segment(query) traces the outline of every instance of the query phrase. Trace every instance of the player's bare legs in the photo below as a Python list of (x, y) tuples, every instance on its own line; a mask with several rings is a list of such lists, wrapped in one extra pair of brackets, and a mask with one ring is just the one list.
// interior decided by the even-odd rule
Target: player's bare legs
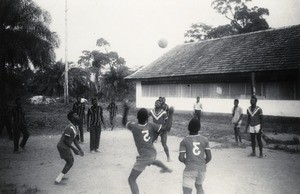
[(159, 171), (163, 173), (168, 172), (172, 172), (172, 170), (165, 165), (160, 161), (158, 160), (154, 160), (156, 161), (153, 161), (152, 165), (153, 165), (157, 166), (161, 168), (161, 171)]
[(167, 141), (167, 132), (163, 132), (165, 133), (161, 134), (161, 139), (162, 145), (166, 154), (168, 162), (169, 160), (170, 162), (169, 148), (168, 150)]
[(183, 194), (191, 194), (192, 193), (192, 189), (191, 188), (183, 187)]
[(204, 194), (204, 191), (202, 185), (195, 184), (196, 190), (197, 190), (197, 194)]
[(136, 180), (138, 177), (142, 172), (143, 171), (137, 171), (139, 170), (132, 169), (132, 170), (128, 179), (129, 184), (131, 189), (132, 194), (139, 194), (139, 191), (138, 186), (136, 182)]
[(255, 146), (256, 148), (256, 143), (255, 138), (256, 134), (254, 133), (250, 133), (251, 140), (252, 152), (250, 155), (251, 156), (255, 156), (256, 155)]
[(257, 133), (256, 136), (259, 148), (260, 153), (259, 157), (263, 157), (262, 149), (263, 145), (262, 144), (261, 133)]

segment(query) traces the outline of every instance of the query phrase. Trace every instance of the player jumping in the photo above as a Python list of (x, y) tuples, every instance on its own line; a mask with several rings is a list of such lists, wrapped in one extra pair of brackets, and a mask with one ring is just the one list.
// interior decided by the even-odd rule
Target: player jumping
[(154, 165), (161, 168), (161, 173), (171, 172), (173, 171), (166, 166), (160, 161), (155, 159), (157, 154), (155, 149), (153, 145), (153, 138), (158, 134), (165, 131), (166, 125), (163, 126), (148, 122), (148, 111), (144, 108), (142, 108), (138, 111), (137, 116), (138, 123), (132, 122), (127, 122), (127, 118), (128, 112), (130, 107), (125, 105), (124, 113), (122, 121), (123, 125), (126, 125), (127, 128), (132, 131), (133, 136), (138, 152), (139, 156), (137, 156), (136, 161), (133, 167), (128, 179), (132, 194), (138, 194), (139, 192), (138, 186), (136, 180), (146, 167), (150, 165)]
[[(156, 100), (155, 104), (155, 108), (149, 112), (149, 116), (152, 116), (153, 120), (154, 123), (160, 125), (165, 125), (168, 121), (172, 121), (170, 120), (168, 120), (168, 116), (166, 112), (166, 111), (163, 110), (161, 106), (161, 102), (160, 100)], [(167, 145), (167, 130), (165, 130), (160, 133), (162, 145), (166, 154), (168, 162), (169, 160), (170, 162), (170, 158), (169, 149)], [(159, 137), (157, 136), (152, 140), (154, 141)]]

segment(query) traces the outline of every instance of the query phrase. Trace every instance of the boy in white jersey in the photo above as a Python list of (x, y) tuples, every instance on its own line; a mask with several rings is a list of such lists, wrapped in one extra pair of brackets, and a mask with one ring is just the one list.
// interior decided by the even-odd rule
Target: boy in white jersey
[(208, 140), (207, 138), (197, 133), (200, 129), (200, 123), (198, 119), (194, 118), (189, 122), (188, 129), (190, 134), (181, 141), (179, 151), (179, 161), (184, 163), (186, 166), (183, 173), (183, 186), (182, 184), (184, 194), (191, 194), (194, 186), (195, 186), (198, 194), (203, 194), (204, 192), (203, 187), (202, 189), (202, 184), (205, 178), (206, 169), (206, 165), (212, 158)]
[(148, 122), (148, 111), (144, 108), (140, 109), (137, 114), (138, 123), (134, 122), (127, 122), (127, 117), (129, 106), (125, 105), (124, 113), (122, 121), (125, 126), (132, 132), (139, 156), (137, 156), (136, 161), (129, 176), (128, 180), (132, 193), (133, 194), (138, 194), (139, 192), (138, 186), (136, 180), (143, 171), (147, 166), (154, 165), (160, 167), (162, 173), (167, 172), (171, 172), (173, 171), (166, 166), (160, 161), (155, 159), (157, 154), (155, 149), (153, 145), (153, 138), (162, 131), (164, 131), (166, 126), (159, 125), (152, 123)]

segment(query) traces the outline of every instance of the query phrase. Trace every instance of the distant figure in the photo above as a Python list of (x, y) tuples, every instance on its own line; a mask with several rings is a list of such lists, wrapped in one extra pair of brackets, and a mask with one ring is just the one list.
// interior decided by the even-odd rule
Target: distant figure
[[(149, 116), (152, 116), (153, 120), (154, 123), (158, 125), (164, 125), (166, 124), (168, 120), (168, 116), (166, 112), (167, 111), (162, 110), (161, 106), (161, 102), (160, 100), (156, 100), (155, 104), (155, 108), (149, 112)], [(168, 131), (164, 130), (166, 131), (164, 131), (160, 133), (162, 145), (166, 154), (168, 162), (169, 161), (171, 161), (169, 151), (169, 149), (167, 145), (167, 135)], [(154, 141), (159, 137), (157, 136), (153, 138)]]
[(189, 123), (188, 128), (190, 134), (181, 141), (179, 151), (179, 161), (183, 162), (186, 166), (183, 173), (183, 181), (182, 186), (184, 194), (191, 194), (194, 186), (195, 186), (198, 194), (202, 194), (204, 193), (202, 185), (204, 181), (205, 177), (206, 169), (206, 164), (210, 162), (212, 158), (208, 140), (207, 138), (197, 133), (199, 132), (201, 126), (200, 123), (197, 119), (193, 118)]
[[(61, 159), (65, 159), (66, 163), (62, 171), (55, 180), (55, 184), (61, 184), (65, 174), (70, 170), (73, 165), (74, 161), (74, 158), (71, 151), (72, 150), (76, 156), (77, 155), (83, 156), (84, 154), (80, 146), (77, 138), (76, 138), (79, 134), (79, 132), (76, 126), (80, 123), (80, 119), (76, 112), (72, 111), (68, 113), (67, 117), (70, 122), (66, 127), (62, 135), (60, 140), (57, 145), (57, 148), (60, 155)], [(73, 142), (76, 147), (72, 146)]]
[(112, 131), (114, 129), (116, 116), (118, 112), (118, 108), (116, 104), (114, 99), (112, 99), (110, 104), (108, 105), (107, 109), (109, 112), (109, 116), (111, 128)]
[(88, 110), (87, 117), (87, 129), (90, 133), (90, 151), (93, 155), (95, 152), (99, 152), (98, 149), (100, 144), (101, 130), (101, 123), (103, 124), (104, 128), (106, 128), (103, 117), (103, 110), (101, 106), (98, 106), (97, 101), (97, 99), (92, 99), (92, 107)]
[(12, 111), (10, 107), (8, 106), (7, 102), (3, 102), (2, 100), (0, 107), (0, 137), (2, 134), (2, 130), (3, 132), (4, 126), (6, 128), (9, 139), (9, 140), (13, 140), (13, 136), (11, 124)]
[(203, 108), (202, 110), (202, 105), (200, 101), (200, 97), (199, 96), (196, 98), (196, 102), (195, 102), (193, 107), (194, 109), (194, 114), (195, 118), (199, 120), (200, 123), (201, 119), (201, 115)]
[(76, 112), (79, 117), (80, 120), (78, 125), (79, 131), (79, 136), (77, 136), (78, 140), (80, 140), (80, 142), (84, 142), (84, 135), (83, 126), (85, 118), (85, 104), (81, 102), (81, 98), (79, 95), (77, 98), (77, 103), (76, 101), (73, 105), (73, 111)]
[(22, 131), (23, 137), (21, 144), (20, 142), (20, 147), (25, 151), (26, 151), (25, 146), (28, 139), (30, 135), (27, 129), (25, 118), (25, 112), (22, 106), (21, 99), (19, 98), (18, 97), (15, 101), (16, 105), (13, 109), (12, 118), (13, 116), (13, 120), (14, 136), (13, 134), (14, 140), (14, 153), (18, 153), (19, 147), (20, 134)]
[(255, 150), (256, 144), (255, 137), (257, 140), (258, 144), (260, 153), (259, 157), (262, 158), (263, 156), (263, 147), (261, 138), (262, 134), (263, 122), (263, 113), (262, 109), (258, 106), (256, 105), (257, 101), (257, 99), (256, 97), (252, 97), (250, 101), (251, 106), (247, 109), (248, 118), (245, 130), (245, 132), (248, 130), (250, 134), (251, 138), (252, 152), (250, 155), (251, 156), (256, 156), (256, 152)]
[(234, 106), (232, 110), (232, 117), (233, 115), (232, 121), (232, 125), (233, 123), (235, 137), (236, 143), (240, 142), (241, 144), (241, 140), (240, 129), (242, 123), (243, 111), (241, 107), (239, 105), (239, 101), (240, 100), (236, 99), (234, 101)]
[(161, 168), (160, 172), (162, 173), (169, 172), (173, 171), (166, 166), (160, 161), (156, 159), (157, 153), (153, 145), (153, 139), (158, 134), (164, 131), (167, 123), (163, 126), (148, 122), (148, 111), (144, 108), (139, 109), (137, 114), (137, 118), (138, 122), (127, 122), (127, 117), (130, 107), (131, 106), (125, 104), (124, 109), (124, 113), (122, 123), (124, 125), (132, 132), (135, 143), (139, 156), (136, 157), (136, 161), (132, 169), (128, 179), (132, 194), (139, 194), (138, 186), (136, 180), (138, 177), (144, 170), (148, 166), (153, 165), (157, 166)]

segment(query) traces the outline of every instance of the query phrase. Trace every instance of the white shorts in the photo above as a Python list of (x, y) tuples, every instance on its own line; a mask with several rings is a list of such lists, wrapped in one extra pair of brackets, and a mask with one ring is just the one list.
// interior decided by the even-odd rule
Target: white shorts
[[(242, 120), (240, 120), (237, 124), (236, 128), (237, 126), (237, 128), (241, 128), (242, 122)], [(235, 127), (235, 123), (232, 122), (233, 126), (234, 127)]]
[(249, 126), (249, 133), (259, 133), (260, 129), (261, 129), (261, 125), (259, 124), (255, 126)]
[(183, 187), (190, 188), (194, 188), (196, 182), (197, 185), (202, 185), (203, 182), (205, 178), (205, 172), (201, 171), (184, 171), (183, 174)]

